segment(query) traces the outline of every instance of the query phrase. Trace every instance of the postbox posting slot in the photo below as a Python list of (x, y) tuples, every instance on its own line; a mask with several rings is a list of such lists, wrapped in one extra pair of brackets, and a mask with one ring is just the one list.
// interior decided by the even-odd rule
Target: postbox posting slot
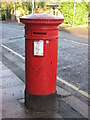
[(46, 32), (33, 32), (33, 35), (38, 36), (42, 35), (42, 36), (46, 35)]

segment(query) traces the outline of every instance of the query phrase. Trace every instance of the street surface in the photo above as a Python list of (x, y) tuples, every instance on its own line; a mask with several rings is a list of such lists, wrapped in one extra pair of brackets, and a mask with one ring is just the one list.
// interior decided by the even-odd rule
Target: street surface
[[(59, 31), (59, 39), (58, 44), (59, 42), (58, 49), (58, 55), (57, 72), (57, 76), (61, 78), (67, 82), (75, 86), (80, 90), (82, 90), (86, 92), (86, 93), (90, 92), (88, 90), (88, 37), (83, 35), (80, 36), (72, 34), (72, 33), (64, 31)], [(3, 22), (2, 24), (0, 22), (0, 26), (2, 25), (2, 44), (6, 46), (16, 52), (25, 57), (25, 47), (24, 30), (24, 26), (13, 23), (12, 24)], [(60, 85), (69, 91), (72, 91), (73, 94), (73, 90), (68, 87), (66, 87), (62, 84)], [(60, 84), (58, 80), (57, 84)], [(53, 54), (52, 52), (51, 54)], [(75, 94), (77, 94), (76, 92)]]

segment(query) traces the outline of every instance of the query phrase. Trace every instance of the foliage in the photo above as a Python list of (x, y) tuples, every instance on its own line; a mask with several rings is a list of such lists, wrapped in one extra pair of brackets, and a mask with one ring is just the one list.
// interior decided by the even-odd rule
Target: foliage
[[(22, 0), (20, 0), (20, 1), (16, 3), (14, 2), (5, 3), (3, 2), (1, 7), (2, 15), (2, 19), (10, 19), (11, 15), (11, 11), (14, 10), (14, 12), (17, 16), (17, 12), (19, 16), (28, 15), (26, 14), (31, 14), (32, 10), (32, 3), (30, 2), (22, 2)], [(88, 7), (88, 3), (86, 2), (77, 2), (75, 8), (75, 14), (74, 21), (74, 25), (82, 25), (86, 23), (87, 21), (87, 10), (89, 13), (90, 16), (90, 7)], [(64, 17), (64, 23), (67, 24), (72, 24), (73, 16), (74, 2), (60, 2), (60, 4), (58, 8), (62, 13)], [(47, 3), (48, 4), (51, 4), (53, 0), (51, 0), (51, 3), (50, 0), (46, 2), (36, 2), (35, 4), (35, 8), (39, 8), (38, 9), (42, 8), (46, 8)]]
[(46, 2), (39, 2), (38, 4), (38, 8), (45, 8), (46, 6)]
[(16, 2), (18, 3), (13, 2), (5, 3), (7, 2), (2, 2), (1, 10), (2, 14), (1, 13), (2, 19), (3, 20), (12, 18), (11, 17), (11, 11), (14, 10), (14, 14), (18, 15), (17, 14), (17, 12), (19, 16), (23, 16), (24, 15), (32, 13), (31, 12), (31, 8), (32, 6), (30, 1), (30, 3), (28, 2)]
[[(86, 23), (87, 19), (88, 4), (87, 2), (77, 2), (75, 8), (75, 9), (74, 24), (77, 25), (82, 25)], [(59, 8), (59, 9), (62, 13), (64, 17), (64, 23), (67, 24), (72, 24), (73, 16), (74, 2), (62, 2), (64, 3), (60, 3)]]

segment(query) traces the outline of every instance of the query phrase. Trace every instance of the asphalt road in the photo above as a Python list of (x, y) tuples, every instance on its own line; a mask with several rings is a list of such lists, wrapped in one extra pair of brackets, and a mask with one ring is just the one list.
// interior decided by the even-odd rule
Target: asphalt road
[[(87, 36), (82, 36), (84, 35), (78, 36), (73, 34), (69, 32), (61, 31), (59, 31), (59, 37), (58, 52), (58, 56), (57, 71), (57, 75), (64, 80), (68, 82), (77, 87), (79, 88), (77, 89), (83, 90), (88, 93), (89, 92), (88, 89), (88, 40)], [(16, 52), (22, 55), (23, 56), (25, 56), (25, 46), (24, 31), (24, 27), (25, 26), (12, 23), (13, 24), (3, 22), (2, 24), (0, 22), (0, 26), (2, 25), (2, 44), (10, 48)]]

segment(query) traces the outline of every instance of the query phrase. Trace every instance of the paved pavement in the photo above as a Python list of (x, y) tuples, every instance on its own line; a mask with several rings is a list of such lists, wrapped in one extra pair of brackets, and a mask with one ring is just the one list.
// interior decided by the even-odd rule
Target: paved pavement
[[(40, 113), (33, 111), (30, 110), (24, 106), (24, 91), (25, 87), (24, 82), (17, 77), (15, 73), (14, 73), (7, 67), (3, 64), (2, 64), (0, 60), (0, 67), (2, 67), (2, 74), (0, 74), (0, 78), (1, 78), (3, 82), (1, 90), (2, 90), (2, 103), (1, 101), (0, 103), (0, 111), (2, 111), (2, 118), (64, 118), (84, 118), (82, 119), (88, 118), (88, 105), (76, 97), (72, 95), (68, 92), (61, 88), (57, 86), (57, 91), (58, 105), (58, 110), (50, 113)], [(1, 98), (0, 97), (0, 102), (1, 100)]]

